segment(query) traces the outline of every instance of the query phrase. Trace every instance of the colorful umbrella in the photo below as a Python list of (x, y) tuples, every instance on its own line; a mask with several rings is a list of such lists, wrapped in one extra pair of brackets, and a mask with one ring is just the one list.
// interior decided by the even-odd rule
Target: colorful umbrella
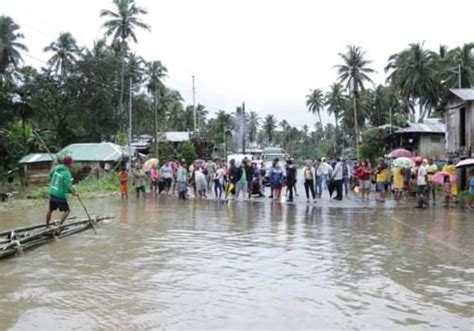
[(415, 164), (413, 160), (407, 157), (399, 157), (393, 161), (392, 165), (396, 167), (407, 168), (411, 168), (415, 166)]
[(206, 164), (206, 161), (201, 159), (198, 159), (194, 161), (194, 164), (196, 168), (204, 168)]
[(432, 182), (443, 185), (445, 178), (445, 176), (449, 176), (450, 180), (451, 183), (456, 182), (456, 176), (444, 171), (442, 171), (434, 174), (432, 178)]
[(465, 167), (474, 166), (474, 159), (472, 158), (468, 159), (466, 159), (461, 161), (456, 164), (456, 168), (460, 168)]
[(155, 158), (151, 158), (145, 162), (143, 166), (143, 170), (146, 172), (150, 171), (153, 165), (159, 166), (159, 159)]
[(411, 157), (412, 155), (413, 154), (409, 151), (405, 149), (401, 148), (400, 148), (392, 151), (388, 156), (390, 158), (408, 157)]
[(416, 156), (412, 157), (412, 160), (416, 163), (420, 162), (419, 163), (423, 162), (423, 160), (421, 156)]
[(178, 167), (178, 163), (175, 161), (169, 161), (168, 164), (173, 170), (176, 170)]

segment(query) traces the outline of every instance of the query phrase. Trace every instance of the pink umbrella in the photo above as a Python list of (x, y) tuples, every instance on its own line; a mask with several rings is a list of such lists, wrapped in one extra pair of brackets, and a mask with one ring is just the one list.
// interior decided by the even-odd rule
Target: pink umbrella
[(444, 171), (440, 171), (442, 172), (438, 172), (433, 175), (432, 180), (433, 183), (441, 184), (441, 186), (444, 182), (445, 176), (449, 176), (450, 180), (451, 183), (456, 182), (456, 176)]
[(174, 170), (176, 170), (178, 166), (177, 167), (177, 162), (175, 161), (169, 161), (168, 163), (170, 167)]
[(392, 151), (388, 156), (390, 158), (407, 157), (411, 157), (412, 155), (413, 154), (409, 151), (405, 149), (401, 148), (400, 148)]

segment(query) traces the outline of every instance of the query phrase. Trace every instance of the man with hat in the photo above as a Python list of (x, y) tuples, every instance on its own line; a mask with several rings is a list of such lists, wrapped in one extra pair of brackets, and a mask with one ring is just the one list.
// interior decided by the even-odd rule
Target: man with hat
[(60, 220), (60, 224), (64, 223), (70, 213), (70, 209), (67, 200), (67, 194), (78, 195), (72, 185), (73, 178), (70, 169), (73, 162), (72, 156), (66, 155), (63, 159), (59, 159), (59, 164), (52, 168), (49, 174), (50, 179), (50, 183), (48, 191), (50, 197), (49, 202), (49, 208), (46, 217), (46, 225), (49, 226), (53, 211), (57, 209), (63, 213)]

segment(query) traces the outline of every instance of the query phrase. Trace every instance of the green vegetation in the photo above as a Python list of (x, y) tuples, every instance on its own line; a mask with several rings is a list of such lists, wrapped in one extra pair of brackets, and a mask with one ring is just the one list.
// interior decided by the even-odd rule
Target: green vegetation
[(119, 182), (117, 173), (113, 173), (106, 176), (104, 176), (98, 179), (95, 175), (90, 175), (85, 179), (79, 182), (75, 187), (77, 191), (80, 195), (84, 195), (107, 192), (113, 192), (118, 191), (118, 184)]
[[(145, 22), (147, 12), (136, 4), (135, 0), (113, 0), (113, 8), (101, 10), (104, 34), (89, 48), (78, 45), (74, 36), (67, 32), (61, 33), (57, 39), (45, 44), (44, 51), (51, 56), (39, 70), (23, 64), (23, 55), (29, 50), (24, 44), (20, 26), (10, 17), (0, 16), (0, 162), (2, 172), (15, 168), (20, 157), (30, 152), (46, 152), (34, 137), (33, 130), (39, 131), (51, 151), (56, 151), (72, 142), (97, 142), (107, 138), (123, 145), (127, 140), (129, 99), (131, 93), (134, 117), (132, 132), (154, 134), (158, 131), (192, 131), (194, 124), (193, 107), (184, 103), (180, 93), (167, 86), (165, 80), (168, 72), (164, 64), (156, 59), (146, 60), (130, 51), (129, 43), (137, 41), (137, 30), (149, 31), (151, 27)], [(338, 154), (362, 142), (361, 154), (371, 154), (360, 132), (389, 123), (400, 126), (411, 120), (422, 121), (429, 116), (439, 114), (446, 103), (449, 87), (471, 87), (474, 79), (474, 43), (451, 49), (441, 45), (438, 51), (427, 50), (422, 43), (411, 45), (390, 57), (386, 69), (389, 76), (385, 85), (374, 86), (370, 77), (374, 72), (365, 52), (360, 47), (351, 45), (340, 55), (341, 63), (335, 66), (335, 82), (327, 91), (312, 89), (306, 97), (307, 108), (318, 117), (316, 123), (297, 128), (271, 114), (261, 118), (255, 111), (244, 111), (239, 107), (234, 111), (218, 110), (212, 118), (204, 105), (196, 105), (198, 130), (208, 135), (222, 149), (225, 142), (228, 151), (236, 151), (244, 138), (247, 143), (266, 145), (279, 145), (289, 151), (297, 160)], [(181, 154), (188, 160), (194, 155), (186, 145), (183, 151), (169, 151), (165, 145), (163, 151)], [(324, 110), (334, 117), (335, 126), (329, 123), (323, 124), (321, 114)], [(160, 155), (160, 146), (154, 146), (153, 153)], [(245, 137), (242, 137), (242, 121), (246, 124)], [(457, 70), (461, 73), (459, 83)]]
[[(76, 191), (82, 196), (88, 197), (89, 196), (95, 196), (98, 194), (103, 194), (109, 192), (114, 192), (118, 191), (118, 184), (119, 182), (117, 173), (114, 173), (107, 176), (102, 177), (98, 179), (95, 175), (91, 174), (83, 180), (76, 184), (75, 187)], [(48, 186), (43, 186), (38, 188), (29, 194), (28, 193), (28, 198), (35, 199), (48, 199)]]
[(190, 164), (196, 160), (197, 156), (194, 146), (191, 142), (188, 141), (181, 144), (179, 149), (177, 152), (176, 159), (178, 160), (185, 159), (188, 165), (189, 164)]

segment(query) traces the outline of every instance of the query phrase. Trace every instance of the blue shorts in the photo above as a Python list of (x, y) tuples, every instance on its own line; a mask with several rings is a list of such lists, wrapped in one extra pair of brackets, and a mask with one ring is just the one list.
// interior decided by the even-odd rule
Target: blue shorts
[(385, 191), (386, 187), (385, 182), (377, 182), (376, 184), (376, 188), (377, 192), (380, 192)]

